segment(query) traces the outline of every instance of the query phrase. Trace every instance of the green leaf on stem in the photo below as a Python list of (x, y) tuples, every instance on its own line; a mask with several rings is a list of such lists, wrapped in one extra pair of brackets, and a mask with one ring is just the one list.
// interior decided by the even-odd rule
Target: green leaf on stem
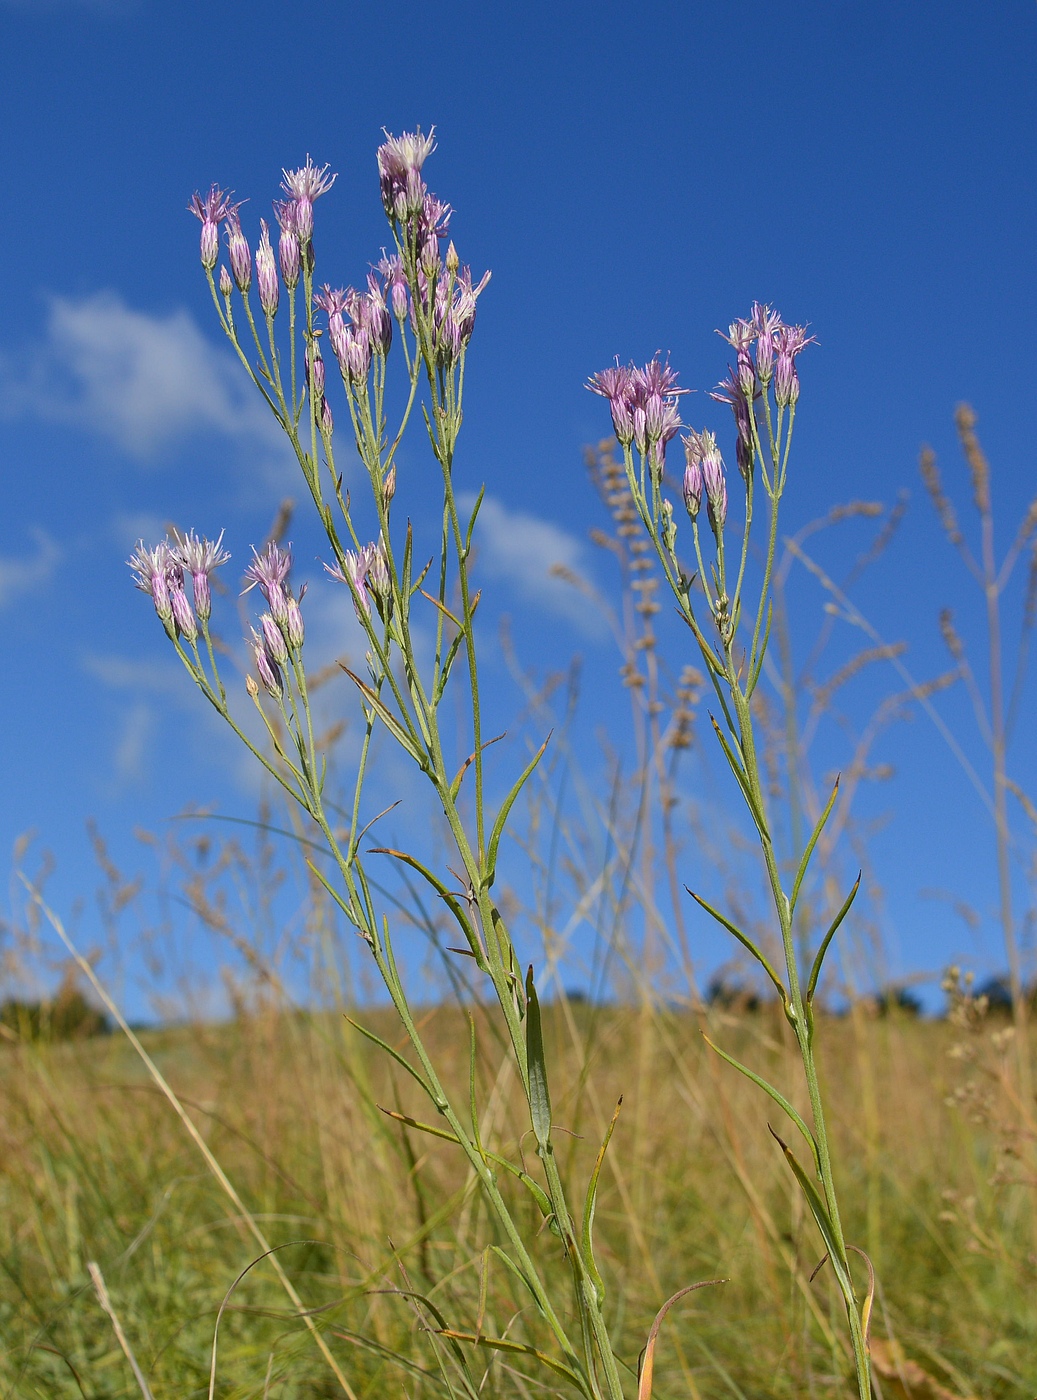
[(545, 1151), (549, 1148), (551, 1131), (551, 1107), (543, 1042), (540, 1008), (533, 978), (533, 970), (530, 964), (526, 978), (526, 1045), (529, 1098), (532, 1126), (540, 1149)]
[(805, 1121), (786, 1098), (772, 1085), (741, 1062), (720, 1048), (703, 1033), (703, 1038), (708, 1046), (724, 1060), (769, 1095), (774, 1102), (785, 1112), (802, 1133), (811, 1151), (815, 1164), (819, 1168), (819, 1156), (816, 1142)]
[(768, 1123), (769, 1131), (781, 1148), (791, 1168), (799, 1183), (824, 1240), (843, 1295), (848, 1305), (856, 1306), (853, 1287), (844, 1253), (839, 1245), (834, 1225), (817, 1188), (803, 1169), (792, 1151)]
[(773, 600), (769, 600), (766, 620), (762, 640), (752, 668), (745, 694), (747, 700), (751, 698), (759, 680), (767, 650), (773, 617)]
[(471, 513), (465, 535), (465, 544), (464, 548), (466, 560), (470, 552), (473, 534), (476, 522), (485, 494), (485, 483), (479, 491)]
[(363, 681), (343, 663), (339, 662), (339, 666), (355, 683), (368, 703), (400, 745), (424, 772), (427, 768), (427, 758), (420, 754), (414, 742), (400, 722), (391, 712), (372, 688)]
[(459, 897), (453, 892), (432, 872), (413, 856), (409, 853), (391, 848), (369, 848), (368, 854), (384, 854), (398, 860), (413, 869), (427, 881), (451, 911), (465, 935), (480, 970), (485, 970), (485, 954), (473, 925), (463, 910)]
[(744, 769), (736, 757), (714, 716), (710, 713), (710, 719), (723, 750), (749, 808), (755, 824), (762, 838), (769, 843), (771, 839), (765, 819), (757, 804)]
[(698, 904), (739, 941), (742, 946), (760, 963), (776, 988), (783, 1005), (787, 1006), (788, 998), (786, 989), (768, 960), (763, 953), (753, 941), (704, 899), (685, 885), (686, 891)]
[(604, 1284), (595, 1263), (593, 1248), (593, 1222), (599, 1177), (607, 1149), (616, 1125), (623, 1101), (620, 1096), (599, 1150), (588, 1188), (583, 1216), (582, 1243), (584, 1262), (595, 1289), (599, 1308), (603, 1304), (605, 1297)]
[(801, 886), (806, 874), (811, 856), (833, 809), (839, 792), (841, 777), (837, 775), (831, 795), (815, 827), (801, 859), (794, 882), (790, 901), (789, 914), (790, 920), (794, 914)]
[(809, 1006), (812, 1001), (821, 970), (824, 957), (835, 934), (849, 910), (859, 890), (862, 876), (861, 872), (819, 947), (812, 966), (804, 999)]
[[(449, 792), (452, 800), (456, 800), (464, 775), (476, 758), (476, 753), (474, 750), (465, 760), (450, 785)], [(480, 747), (483, 752), (493, 744), (504, 739), (506, 734), (502, 733), (489, 740), (485, 741)]]
[(406, 1126), (460, 1146), (460, 1140), (454, 1133), (422, 1122), (398, 1111), (388, 1109), (380, 1105), (376, 1105), (382, 1113)]
[(489, 840), (486, 858), (485, 881), (487, 888), (493, 884), (498, 848), (508, 816), (523, 787), (535, 769), (546, 750), (552, 735), (553, 729), (536, 752), (513, 786), (501, 807), (493, 826)]
[(436, 1097), (433, 1091), (414, 1067), (396, 1050), (392, 1046), (372, 1032), (346, 1015), (346, 1021), (366, 1038), (378, 1046), (402, 1067), (407, 1073), (411, 1075), (432, 1101), (436, 1103)]

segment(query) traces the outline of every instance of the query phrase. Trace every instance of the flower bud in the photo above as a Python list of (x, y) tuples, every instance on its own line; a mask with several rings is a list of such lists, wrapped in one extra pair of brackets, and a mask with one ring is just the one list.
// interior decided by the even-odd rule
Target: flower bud
[(395, 461), (393, 462), (386, 475), (383, 484), (383, 497), (384, 505), (388, 507), (395, 495), (397, 483), (397, 473)]
[(250, 250), (237, 215), (228, 216), (227, 241), (232, 274), (239, 291), (243, 294), (250, 289), (252, 278), (252, 266)]
[(321, 419), (320, 428), (325, 437), (330, 438), (334, 430), (334, 423), (332, 411), (329, 402), (326, 398), (322, 401), (321, 412)]
[(218, 225), (212, 219), (205, 219), (202, 224), (200, 239), (200, 254), (203, 267), (210, 272), (214, 269), (218, 260), (219, 246), (219, 240)]
[(271, 660), (279, 665), (284, 665), (288, 659), (288, 652), (284, 636), (280, 628), (269, 613), (264, 613), (260, 618), (260, 627), (265, 650)]
[(716, 536), (722, 531), (726, 520), (728, 500), (723, 462), (713, 434), (705, 432), (702, 436), (703, 449), (702, 464), (703, 485), (706, 493), (708, 512), (711, 526)]
[(229, 299), (232, 295), (233, 285), (231, 278), (226, 266), (221, 266), (219, 278), (219, 290), (225, 299)]
[(285, 630), (289, 646), (297, 651), (304, 643), (305, 629), (299, 601), (289, 595), (287, 610), (287, 618)]
[(700, 511), (703, 483), (701, 465), (698, 459), (693, 457), (689, 451), (686, 442), (686, 451), (688, 459), (683, 478), (682, 493), (685, 505), (690, 518), (694, 521)]
[(456, 276), (460, 266), (459, 259), (455, 246), (451, 239), (447, 251), (445, 265), (448, 271), (452, 276)]
[(185, 637), (187, 641), (193, 643), (198, 637), (198, 626), (190, 603), (184, 590), (181, 575), (179, 581), (174, 581), (169, 590), (169, 595), (173, 617), (178, 631)]
[(269, 231), (266, 221), (261, 219), (261, 240), (255, 256), (256, 272), (260, 301), (264, 314), (271, 319), (276, 314), (279, 301), (279, 286), (276, 264), (270, 240)]
[(277, 664), (268, 653), (263, 637), (252, 628), (252, 642), (254, 659), (260, 680), (267, 692), (274, 698), (280, 700), (283, 695), (283, 687), (281, 673)]
[(306, 247), (312, 240), (314, 223), (312, 202), (308, 197), (304, 196), (295, 201), (295, 215), (296, 229), (300, 244)]

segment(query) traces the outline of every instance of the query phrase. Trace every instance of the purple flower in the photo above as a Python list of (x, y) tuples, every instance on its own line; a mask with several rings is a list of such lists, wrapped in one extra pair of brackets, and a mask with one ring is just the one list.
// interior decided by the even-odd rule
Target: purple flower
[[(300, 601), (289, 593), (287, 611), (287, 618), (285, 626), (285, 634), (289, 646), (295, 650), (299, 650), (303, 646), (305, 631), (300, 605)], [(304, 594), (305, 588), (304, 584), (302, 591)]]
[(279, 283), (277, 273), (277, 266), (270, 240), (268, 225), (265, 220), (261, 220), (261, 240), (255, 256), (256, 275), (261, 306), (265, 315), (271, 318), (277, 313), (279, 299)]
[(368, 332), (374, 351), (384, 357), (388, 354), (392, 339), (392, 319), (386, 302), (384, 289), (373, 269), (368, 275), (368, 294), (361, 299), (360, 310), (361, 323)]
[(331, 408), (328, 400), (325, 398), (322, 403), (320, 428), (325, 437), (331, 438), (334, 428), (334, 422)]
[(280, 229), (278, 256), (282, 279), (289, 290), (293, 290), (298, 285), (301, 269), (301, 258), (296, 216), (296, 206), (294, 201), (280, 202), (274, 201), (274, 209)]
[(223, 536), (222, 530), (215, 542), (198, 537), (192, 529), (187, 536), (179, 539), (170, 552), (182, 569), (192, 577), (195, 609), (200, 620), (205, 623), (211, 614), (211, 597), (209, 576), (212, 571), (229, 560), (230, 554), (221, 548)]
[(224, 298), (229, 298), (233, 290), (233, 284), (229, 273), (225, 265), (220, 268), (219, 281), (219, 289)]
[(318, 345), (315, 341), (306, 352), (305, 367), (307, 381), (311, 386), (314, 402), (319, 405), (324, 397), (326, 380), (325, 365)]
[(426, 188), (421, 177), (421, 170), (425, 160), (435, 147), (434, 126), (426, 137), (420, 130), (397, 137), (385, 133), (387, 141), (376, 151), (383, 205), (389, 219), (402, 224), (420, 211), (426, 194)]
[(685, 449), (686, 465), (683, 479), (682, 494), (690, 518), (694, 521), (700, 511), (703, 486), (702, 459), (702, 439), (696, 432), (692, 431), (683, 440)]
[(372, 347), (369, 333), (363, 325), (353, 325), (345, 328), (342, 338), (342, 354), (339, 360), (340, 367), (350, 383), (356, 386), (366, 383), (372, 360)]
[(347, 310), (349, 298), (346, 289), (333, 289), (326, 283), (320, 291), (314, 294), (314, 304), (328, 315), (329, 339), (336, 357), (341, 361), (343, 352), (339, 347), (345, 327), (344, 315)]
[(271, 696), (279, 701), (283, 695), (283, 684), (280, 669), (268, 650), (264, 635), (251, 628), (251, 642), (256, 668), (263, 686)]
[(295, 231), (301, 246), (311, 242), (313, 231), (313, 202), (331, 189), (337, 176), (333, 173), (329, 175), (330, 166), (326, 164), (318, 169), (307, 154), (306, 166), (293, 170), (283, 170), (282, 188), (294, 202), (294, 219)]
[(607, 399), (610, 406), (616, 437), (622, 446), (627, 447), (634, 437), (633, 408), (633, 369), (627, 366), (620, 366), (617, 359), (617, 364), (592, 375), (586, 385), (589, 390)]
[(192, 644), (198, 637), (198, 628), (196, 618), (184, 590), (182, 570), (177, 566), (171, 575), (169, 593), (173, 616), (178, 631)]
[(717, 445), (715, 436), (709, 432), (703, 432), (699, 437), (703, 486), (705, 491), (710, 522), (715, 534), (719, 535), (725, 523), (727, 511), (727, 489), (723, 461)]
[(168, 629), (173, 624), (173, 613), (170, 595), (170, 572), (174, 564), (171, 548), (168, 541), (161, 542), (149, 551), (141, 539), (127, 563), (134, 572), (134, 585), (152, 597), (157, 615)]
[(796, 404), (800, 389), (795, 362), (798, 355), (807, 345), (816, 341), (814, 336), (807, 337), (805, 326), (783, 326), (778, 331), (776, 337), (777, 358), (775, 374), (775, 398), (779, 406), (785, 407)]
[(746, 475), (753, 458), (753, 439), (750, 401), (742, 391), (740, 381), (733, 370), (729, 366), (727, 379), (716, 386), (709, 395), (714, 401), (727, 404), (732, 408), (738, 436), (738, 461), (741, 474)]
[(386, 287), (390, 289), (393, 315), (402, 324), (407, 316), (409, 307), (409, 297), (405, 274), (399, 255), (386, 256), (383, 251), (383, 256), (378, 265), (378, 270)]
[(241, 294), (246, 294), (251, 285), (252, 275), (251, 253), (237, 213), (233, 212), (227, 216), (227, 241), (232, 275)]
[(380, 615), (385, 617), (391, 596), (391, 583), (384, 544), (381, 537), (378, 542), (366, 544), (357, 551), (347, 551), (344, 556), (344, 567), (324, 565), (331, 577), (350, 586), (357, 615), (361, 623), (370, 617), (370, 597), (375, 599)]
[(473, 287), (470, 267), (466, 265), (460, 269), (456, 281), (454, 313), (462, 342), (466, 345), (470, 340), (474, 330), (477, 300), (490, 281), (491, 271), (486, 271), (478, 284)]
[(231, 204), (231, 192), (224, 192), (214, 183), (204, 198), (196, 191), (187, 207), (201, 222), (200, 251), (202, 264), (210, 273), (214, 268), (218, 258), (219, 238), (218, 225), (240, 206)]
[(288, 652), (285, 639), (280, 628), (269, 613), (263, 613), (260, 618), (260, 627), (266, 652), (270, 659), (281, 667), (288, 661)]
[(275, 540), (270, 540), (261, 553), (253, 549), (254, 560), (244, 572), (249, 580), (244, 591), (249, 591), (258, 584), (273, 616), (278, 625), (283, 625), (287, 619), (288, 594), (285, 583), (292, 561), (290, 549), (283, 551)]
[(757, 339), (756, 356), (756, 371), (760, 381), (764, 386), (768, 384), (773, 374), (775, 334), (782, 325), (780, 314), (769, 306), (757, 302), (753, 304), (752, 319)]

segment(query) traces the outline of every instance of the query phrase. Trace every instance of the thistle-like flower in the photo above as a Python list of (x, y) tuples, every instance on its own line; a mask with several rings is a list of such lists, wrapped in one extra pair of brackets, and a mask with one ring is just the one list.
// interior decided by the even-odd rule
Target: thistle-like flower
[(251, 644), (257, 671), (264, 688), (274, 698), (280, 701), (284, 692), (282, 677), (279, 666), (268, 651), (264, 635), (251, 628)]
[(795, 362), (799, 354), (807, 345), (816, 341), (815, 337), (806, 335), (806, 328), (801, 326), (783, 326), (776, 333), (777, 356), (775, 374), (775, 399), (779, 406), (786, 407), (793, 405), (797, 402), (800, 390), (799, 380)]
[(281, 626), (285, 625), (287, 618), (288, 591), (285, 586), (285, 581), (290, 570), (292, 561), (290, 549), (283, 550), (275, 540), (270, 540), (261, 553), (253, 549), (254, 559), (245, 572), (248, 583), (243, 591), (248, 592), (258, 584), (274, 619)]
[(403, 224), (421, 210), (427, 189), (420, 174), (424, 161), (435, 147), (434, 126), (426, 137), (420, 130), (397, 137), (385, 132), (386, 142), (377, 150), (377, 160), (383, 205), (390, 220)]
[(276, 315), (279, 302), (279, 283), (277, 273), (277, 266), (270, 239), (269, 230), (266, 220), (261, 220), (261, 240), (255, 256), (256, 276), (261, 306), (265, 315), (270, 318)]
[(209, 273), (215, 268), (218, 257), (219, 243), (218, 225), (241, 206), (231, 203), (232, 192), (224, 192), (214, 183), (204, 198), (196, 191), (188, 205), (188, 210), (201, 221), (200, 248), (201, 262)]
[(722, 532), (726, 518), (728, 501), (724, 465), (714, 435), (708, 431), (702, 433), (699, 437), (703, 486), (706, 494), (708, 514), (714, 534), (718, 536)]
[(260, 629), (267, 654), (278, 666), (282, 666), (288, 661), (288, 651), (285, 638), (280, 628), (269, 613), (263, 613), (260, 618)]
[(329, 174), (330, 166), (316, 167), (308, 154), (305, 166), (294, 170), (283, 170), (282, 188), (294, 202), (294, 226), (300, 245), (305, 246), (311, 242), (313, 231), (313, 202), (331, 189), (337, 177), (335, 173)]
[(250, 249), (242, 230), (240, 220), (235, 211), (227, 217), (227, 243), (232, 275), (239, 291), (244, 295), (250, 289), (252, 277), (252, 266)]
[(686, 463), (682, 486), (683, 499), (690, 518), (694, 522), (700, 510), (703, 488), (702, 457), (702, 438), (692, 430), (683, 440), (685, 451)]
[(215, 542), (198, 537), (192, 529), (186, 537), (179, 538), (169, 552), (185, 573), (189, 573), (192, 578), (195, 610), (199, 620), (206, 623), (211, 614), (211, 595), (209, 577), (213, 570), (229, 560), (231, 554), (221, 548), (223, 537), (222, 530)]
[(279, 202), (275, 200), (274, 209), (280, 231), (278, 254), (281, 275), (287, 288), (291, 291), (298, 285), (301, 272), (301, 258), (299, 238), (296, 220), (296, 206), (294, 201)]
[(157, 614), (168, 630), (173, 626), (173, 612), (170, 594), (170, 573), (174, 563), (169, 541), (163, 541), (149, 551), (141, 539), (127, 563), (134, 572), (134, 583), (136, 587), (151, 596)]
[(633, 407), (633, 371), (631, 367), (619, 365), (618, 358), (616, 364), (590, 376), (585, 387), (592, 392), (606, 398), (610, 406), (615, 434), (622, 447), (628, 446), (634, 438)]
[(773, 374), (775, 333), (782, 327), (781, 315), (769, 306), (757, 302), (753, 304), (752, 321), (757, 338), (756, 351), (756, 372), (761, 384), (766, 388)]

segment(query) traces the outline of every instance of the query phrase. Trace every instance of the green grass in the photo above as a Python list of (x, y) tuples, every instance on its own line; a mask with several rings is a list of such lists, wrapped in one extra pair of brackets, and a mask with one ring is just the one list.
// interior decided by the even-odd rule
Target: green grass
[[(446, 1395), (431, 1312), (393, 1291), (409, 1288), (432, 1299), (450, 1329), (552, 1350), (520, 1285), (489, 1252), (495, 1228), (455, 1147), (393, 1121), (379, 1107), (428, 1118), (406, 1077), (340, 1017), (267, 1014), (220, 1026), (200, 1025), (147, 1034), (146, 1043), (272, 1244), (289, 1243), (279, 1256), (359, 1397)], [(639, 1008), (555, 1005), (546, 1010), (555, 1111), (563, 1170), (585, 1181), (619, 1094), (625, 1101), (603, 1174), (595, 1225), (619, 1355), (633, 1369), (656, 1310), (672, 1291), (703, 1278), (727, 1278), (723, 1287), (697, 1292), (668, 1315), (657, 1358), (656, 1397), (845, 1395), (850, 1384), (838, 1296), (827, 1270), (808, 1282), (822, 1249), (766, 1123), (782, 1131), (776, 1108), (705, 1048), (697, 1019), (645, 1001)], [(0, 1396), (138, 1396), (140, 1392), (86, 1272), (96, 1259), (126, 1336), (158, 1400), (207, 1394), (215, 1315), (236, 1278), (258, 1254), (252, 1238), (125, 1039), (116, 1036), (69, 1045), (11, 1044), (0, 1049)], [(873, 1332), (883, 1395), (906, 1395), (889, 1358), (900, 1356), (911, 1394), (1031, 1397), (1037, 1384), (1034, 1188), (1018, 1182), (1018, 1117), (1002, 1067), (1002, 1023), (963, 1030), (952, 1024), (865, 1013), (826, 1021), (821, 1042), (850, 1239), (871, 1254), (879, 1277)], [(257, 1263), (232, 1294), (219, 1331), (218, 1396), (315, 1397), (342, 1393), (266, 1262)], [(795, 1048), (779, 1017), (766, 1007), (756, 1016), (711, 1012), (711, 1037), (798, 1096)], [(515, 1084), (486, 1022), (478, 1019), (484, 1061), (477, 1093), (485, 1144), (538, 1171), (531, 1143), (501, 1136), (516, 1119)], [(484, 1396), (563, 1393), (529, 1357), (461, 1344)], [(429, 1009), (425, 1031), (450, 1083), (466, 1086), (468, 1028), (456, 1009)], [(535, 1248), (548, 1273), (564, 1269), (558, 1238), (541, 1228)], [(517, 1208), (535, 1232), (538, 1208), (519, 1182), (511, 1183)], [(397, 1033), (388, 1013), (368, 1012), (362, 1019), (392, 1042)]]

